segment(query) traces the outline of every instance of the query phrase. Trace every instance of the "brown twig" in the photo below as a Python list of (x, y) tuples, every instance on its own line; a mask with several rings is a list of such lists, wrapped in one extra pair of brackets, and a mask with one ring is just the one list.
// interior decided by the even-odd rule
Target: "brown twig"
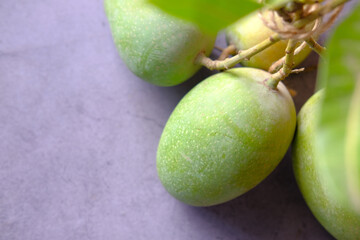
[[(220, 60), (213, 60), (205, 56), (205, 54), (201, 53), (196, 57), (195, 63), (203, 65), (211, 70), (223, 70), (234, 67), (237, 64), (246, 59), (250, 59), (251, 57), (269, 47), (278, 41), (283, 39), (302, 40), (308, 40), (311, 36), (316, 36), (327, 29), (335, 20), (341, 11), (343, 6), (348, 0), (331, 0), (328, 4), (320, 5), (320, 4), (313, 8), (308, 8), (312, 11), (307, 13), (307, 16), (299, 20), (295, 19), (294, 22), (288, 23), (281, 21), (287, 27), (282, 30), (277, 25), (274, 13), (271, 17), (272, 19), (272, 23), (276, 33), (267, 39), (253, 47), (243, 51), (241, 51), (235, 56), (221, 60), (224, 56), (221, 56)], [(324, 24), (323, 22), (323, 16), (330, 13), (330, 16)], [(311, 31), (307, 26), (311, 25)], [(320, 49), (315, 44), (315, 48)], [(284, 66), (279, 72), (284, 70)], [(270, 21), (267, 25), (271, 26)], [(310, 42), (311, 45), (314, 42)]]
[(233, 46), (232, 44), (230, 45), (224, 49), (223, 49), (221, 54), (220, 55), (217, 60), (224, 60), (230, 56), (230, 55), (234, 55), (238, 52), (236, 52), (236, 48), (234, 44)]
[(253, 56), (267, 48), (277, 42), (281, 40), (279, 34), (275, 34), (258, 44), (248, 49), (243, 51), (239, 51), (238, 54), (230, 58), (227, 58), (223, 60), (215, 60), (215, 61), (207, 57), (204, 53), (200, 53), (197, 57), (195, 61), (195, 63), (201, 64), (211, 70), (223, 70), (234, 67), (237, 64), (244, 60), (248, 60)]
[(286, 50), (285, 60), (281, 69), (277, 72), (272, 74), (271, 78), (266, 80), (266, 84), (273, 89), (277, 88), (278, 83), (284, 79), (293, 72), (292, 68), (294, 64), (294, 53), (296, 48), (297, 42), (297, 40), (291, 39), (288, 43)]
[(322, 46), (312, 37), (310, 38), (309, 39), (305, 41), (308, 46), (313, 50), (320, 56), (324, 56), (323, 55), (326, 50), (326, 48)]
[[(277, 61), (272, 64), (268, 70), (270, 73), (274, 73), (280, 70), (280, 69), (284, 63), (285, 61), (285, 56), (282, 58), (281, 58)], [(295, 49), (294, 54), (295, 56), (299, 54), (307, 45), (304, 41), (300, 46)]]

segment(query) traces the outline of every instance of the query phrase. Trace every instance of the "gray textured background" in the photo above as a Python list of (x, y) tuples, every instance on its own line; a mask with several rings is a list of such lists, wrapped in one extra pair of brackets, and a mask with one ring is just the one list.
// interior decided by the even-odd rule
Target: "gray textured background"
[[(102, 0), (0, 0), (0, 240), (141, 239), (305, 239), (333, 239), (314, 218), (300, 195), (292, 174), (290, 155), (286, 157), (274, 173), (257, 187), (241, 197), (228, 203), (208, 208), (196, 208), (185, 205), (168, 195), (157, 178), (155, 162), (157, 144), (167, 119), (181, 97), (198, 82), (210, 74), (207, 70), (202, 70), (188, 82), (177, 87), (165, 88), (153, 86), (139, 79), (128, 70), (116, 52), (104, 12)], [(310, 70), (286, 81), (288, 85), (297, 89), (299, 94), (295, 99), (298, 108), (312, 92), (316, 71)], [(314, 54), (304, 64), (311, 66), (317, 61)]]

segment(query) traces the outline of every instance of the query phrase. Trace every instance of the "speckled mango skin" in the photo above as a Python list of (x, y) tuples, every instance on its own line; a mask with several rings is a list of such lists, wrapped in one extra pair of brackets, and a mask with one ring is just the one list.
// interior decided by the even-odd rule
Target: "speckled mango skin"
[(351, 240), (360, 239), (360, 215), (356, 214), (356, 211), (349, 206), (339, 202), (331, 198), (328, 189), (328, 181), (323, 177), (322, 173), (321, 164), (317, 164), (318, 159), (315, 142), (316, 126), (319, 116), (318, 114), (321, 106), (321, 100), (324, 95), (323, 89), (311, 97), (302, 108), (298, 116), (298, 124), (296, 134), (294, 139), (292, 151), (293, 155), (293, 167), (297, 183), (307, 204), (316, 218), (324, 227), (330, 233), (337, 239)]
[[(267, 28), (257, 13), (252, 13), (233, 24), (226, 29), (226, 38), (228, 43), (235, 45), (238, 50), (243, 50), (248, 49), (268, 38), (274, 33), (271, 29)], [(283, 40), (278, 42), (266, 49), (252, 57), (249, 61), (244, 60), (241, 64), (245, 66), (263, 69), (268, 70), (272, 64), (285, 55), (285, 52), (288, 41)], [(310, 53), (312, 48), (307, 47), (301, 52), (295, 56), (294, 61), (294, 67), (301, 63)]]
[(208, 55), (210, 54), (215, 42), (216, 36), (208, 36), (201, 32), (198, 28), (191, 24), (166, 14), (143, 0), (105, 0), (105, 8), (112, 32), (113, 38), (122, 59), (131, 71), (142, 79), (159, 86), (171, 86), (179, 84), (191, 77), (202, 66), (194, 64), (194, 61), (199, 52), (204, 52)]
[(235, 68), (225, 72), (214, 75), (201, 82), (186, 95), (179, 103), (171, 115), (164, 129), (159, 143), (157, 155), (157, 167), (159, 178), (169, 193), (184, 203), (195, 206), (209, 206), (218, 204), (228, 201), (241, 195), (254, 187), (273, 171), (285, 154), (292, 140), (296, 123), (296, 114), (292, 99), (284, 85), (280, 83), (277, 90), (273, 90), (264, 85), (263, 81), (269, 77), (269, 73), (262, 70), (249, 68)]

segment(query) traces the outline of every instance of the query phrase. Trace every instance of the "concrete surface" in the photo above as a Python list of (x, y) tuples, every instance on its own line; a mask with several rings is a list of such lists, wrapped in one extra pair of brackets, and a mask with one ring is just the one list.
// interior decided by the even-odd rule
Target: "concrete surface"
[[(157, 177), (155, 161), (157, 144), (167, 119), (181, 97), (198, 82), (210, 74), (208, 70), (202, 70), (188, 82), (177, 87), (165, 88), (153, 86), (139, 79), (128, 70), (116, 52), (103, 9), (103, 0), (31, 0), (0, 0), (0, 240), (7, 240), (113, 240), (170, 239), (174, 240), (197, 239), (216, 240), (249, 239), (332, 239), (310, 213), (297, 188), (291, 169), (291, 161), (289, 153), (273, 174), (257, 187), (246, 194), (228, 203), (208, 208), (198, 208), (187, 206), (171, 197), (163, 188)], [(300, 94), (295, 99), (298, 109), (312, 92), (316, 71), (311, 70), (288, 79), (287, 84), (291, 87), (295, 87)], [(312, 66), (317, 61), (313, 54), (304, 65)]]

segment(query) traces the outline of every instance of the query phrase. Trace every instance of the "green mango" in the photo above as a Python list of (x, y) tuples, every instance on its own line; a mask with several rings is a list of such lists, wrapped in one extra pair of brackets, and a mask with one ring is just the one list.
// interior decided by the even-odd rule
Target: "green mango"
[(131, 71), (142, 79), (159, 86), (171, 86), (179, 84), (185, 81), (198, 71), (201, 66), (194, 63), (195, 58), (201, 52), (205, 52), (208, 56), (211, 52), (215, 42), (216, 36), (209, 36), (201, 32), (197, 27), (192, 24), (168, 15), (155, 7), (151, 5), (144, 0), (105, 0), (105, 8), (112, 32), (113, 38), (122, 59)]
[(159, 143), (157, 155), (157, 167), (159, 178), (169, 193), (178, 199), (190, 205), (199, 206), (208, 206), (223, 203), (239, 196), (257, 185), (274, 170), (285, 154), (292, 140), (296, 124), (296, 113), (292, 99), (285, 86), (281, 82), (276, 90), (270, 88), (263, 82), (272, 75), (262, 70), (250, 68), (235, 68), (224, 72), (213, 75), (200, 83), (187, 94), (179, 103), (171, 115), (164, 129)]
[[(347, 239), (351, 240), (360, 239), (360, 216), (351, 205), (334, 197), (330, 183), (334, 179), (329, 179), (330, 175), (325, 174), (327, 171), (324, 166), (320, 163), (319, 148), (316, 144), (316, 127), (319, 121), (321, 104), (324, 94), (323, 89), (311, 97), (302, 108), (298, 116), (298, 124), (296, 133), (293, 144), (293, 167), (297, 183), (304, 198), (307, 204), (318, 221), (337, 239)], [(343, 161), (343, 158), (339, 158), (338, 161)]]
[[(244, 50), (248, 49), (265, 40), (275, 33), (272, 30), (265, 26), (258, 14), (258, 12), (255, 12), (243, 18), (242, 18), (230, 26), (225, 30), (226, 37), (228, 44), (233, 44), (239, 50)], [(260, 68), (261, 69), (268, 70), (272, 64), (284, 56), (288, 41), (289, 40), (281, 40), (273, 45), (252, 57), (248, 60), (244, 60), (241, 64), (248, 67)], [(312, 51), (310, 47), (307, 46), (306, 48), (294, 57), (294, 67), (301, 63), (310, 53)]]

